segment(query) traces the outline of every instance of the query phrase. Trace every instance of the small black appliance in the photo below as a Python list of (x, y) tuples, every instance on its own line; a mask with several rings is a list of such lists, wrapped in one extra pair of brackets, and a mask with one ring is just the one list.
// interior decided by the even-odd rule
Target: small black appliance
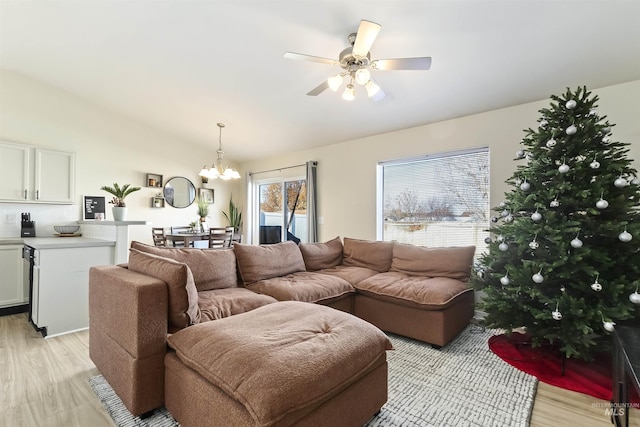
[(35, 222), (30, 219), (30, 213), (21, 213), (21, 237), (36, 237)]

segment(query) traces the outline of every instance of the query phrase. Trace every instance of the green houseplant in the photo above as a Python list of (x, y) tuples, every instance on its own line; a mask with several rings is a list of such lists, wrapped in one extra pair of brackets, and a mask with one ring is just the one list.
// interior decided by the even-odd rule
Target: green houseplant
[(233, 201), (232, 196), (230, 197), (228, 213), (223, 211), (223, 214), (229, 223), (230, 226), (233, 226), (236, 233), (238, 232), (242, 226), (243, 219), (242, 218), (242, 210), (238, 208), (238, 207)]
[(140, 190), (140, 187), (131, 187), (130, 184), (125, 184), (121, 186), (116, 183), (114, 183), (112, 187), (108, 186), (102, 186), (100, 189), (107, 192), (113, 196), (112, 200), (108, 202), (114, 205), (112, 210), (113, 216), (115, 221), (122, 221), (125, 219), (127, 210), (126, 211), (126, 206), (125, 199), (128, 195), (136, 191)]

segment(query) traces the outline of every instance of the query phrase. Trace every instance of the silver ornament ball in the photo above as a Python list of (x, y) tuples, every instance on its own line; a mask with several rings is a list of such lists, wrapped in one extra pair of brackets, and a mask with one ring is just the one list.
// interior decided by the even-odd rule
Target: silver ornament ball
[(601, 199), (596, 202), (596, 207), (599, 209), (606, 209), (609, 205), (608, 201), (604, 200), (605, 199)]
[(629, 295), (629, 299), (632, 303), (636, 304), (640, 304), (640, 293), (638, 293), (637, 291)]
[(626, 230), (621, 233), (620, 233), (618, 237), (620, 241), (624, 242), (628, 242), (631, 241), (633, 236), (628, 232)]
[(590, 286), (592, 290), (597, 291), (595, 292), (600, 292), (602, 289), (602, 285), (596, 281)]
[(573, 248), (580, 248), (583, 246), (583, 242), (578, 238), (574, 238), (570, 243)]
[(503, 252), (508, 250), (508, 244), (507, 244), (503, 242), (504, 243), (500, 243), (499, 248)]
[(562, 313), (557, 310), (556, 310), (552, 312), (552, 315), (553, 319), (558, 321), (562, 319)]
[(506, 276), (505, 276), (501, 278), (500, 281), (501, 284), (506, 286), (507, 285), (510, 283), (510, 279)]
[(556, 144), (556, 142), (553, 138), (551, 139), (546, 142), (546, 146), (549, 148), (553, 148)]
[(539, 273), (535, 273), (537, 274), (532, 275), (532, 279), (534, 282), (539, 284), (543, 282), (544, 281), (544, 277)]
[(531, 216), (531, 219), (536, 222), (541, 220), (542, 219), (542, 215), (538, 212), (534, 212)]
[(566, 102), (565, 106), (569, 109), (573, 109), (575, 108), (577, 104), (575, 100), (570, 100)]
[(620, 177), (614, 180), (614, 186), (618, 188), (622, 188), (626, 186), (627, 184), (627, 183), (626, 179)]
[(570, 167), (566, 164), (563, 163), (563, 164), (558, 167), (558, 171), (561, 173), (567, 173), (570, 169)]
[(577, 131), (577, 127), (573, 125), (567, 127), (566, 132), (567, 135), (574, 135)]
[(615, 328), (615, 323), (613, 322), (603, 322), (603, 325), (604, 329), (610, 332), (613, 332)]
[(554, 199), (554, 200), (550, 202), (550, 207), (554, 208), (559, 206), (560, 204), (560, 202), (556, 199)]
[(591, 162), (589, 166), (593, 169), (598, 169), (600, 167), (600, 163), (599, 162), (594, 160), (594, 161)]
[(539, 247), (539, 243), (538, 242), (534, 240), (535, 241), (530, 242), (529, 245), (530, 248), (535, 250), (536, 249)]
[(528, 191), (531, 187), (529, 183), (525, 181), (520, 186), (521, 190), (526, 191)]
[(488, 244), (492, 243), (492, 241), (491, 237), (486, 237), (484, 240), (485, 243)]

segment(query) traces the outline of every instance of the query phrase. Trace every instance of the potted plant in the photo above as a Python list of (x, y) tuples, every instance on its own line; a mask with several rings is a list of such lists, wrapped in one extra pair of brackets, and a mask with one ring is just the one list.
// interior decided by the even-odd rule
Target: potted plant
[(200, 218), (200, 229), (204, 230), (203, 229), (203, 226), (209, 213), (209, 202), (204, 199), (200, 197), (198, 197), (196, 201), (197, 205), (197, 212)]
[(233, 201), (231, 195), (229, 203), (229, 208), (228, 213), (223, 211), (223, 214), (229, 223), (230, 226), (234, 227), (234, 234), (238, 234), (242, 226), (242, 210), (238, 208), (238, 207)]
[(127, 210), (126, 206), (125, 199), (128, 195), (136, 191), (140, 190), (140, 187), (131, 187), (130, 184), (125, 184), (121, 186), (114, 182), (113, 187), (107, 186), (101, 187), (101, 190), (105, 191), (113, 195), (112, 199), (109, 203), (114, 205), (112, 209), (113, 216), (115, 221), (122, 221), (125, 219)]

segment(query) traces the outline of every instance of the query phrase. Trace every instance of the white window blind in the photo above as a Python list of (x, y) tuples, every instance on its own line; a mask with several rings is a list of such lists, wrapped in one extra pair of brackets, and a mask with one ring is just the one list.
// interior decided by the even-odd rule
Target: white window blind
[(399, 242), (431, 247), (444, 246), (460, 246), (475, 245), (477, 249), (476, 254), (482, 253), (486, 245), (484, 241), (488, 234), (490, 212), (489, 205), (489, 154), (488, 147), (423, 157), (382, 162), (378, 166), (378, 235), (382, 240)]

